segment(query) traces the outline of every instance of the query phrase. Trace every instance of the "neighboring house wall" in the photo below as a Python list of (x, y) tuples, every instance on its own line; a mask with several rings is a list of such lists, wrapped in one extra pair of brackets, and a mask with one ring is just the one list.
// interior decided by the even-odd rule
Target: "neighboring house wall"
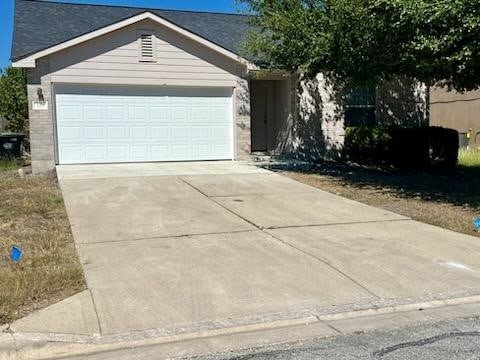
[[(28, 70), (28, 92), (31, 135), (32, 164), (34, 172), (40, 172), (53, 168), (55, 164), (54, 132), (52, 83), (136, 85), (178, 86), (206, 87), (210, 86), (234, 88), (234, 98), (235, 108), (234, 115), (236, 147), (236, 159), (242, 159), (250, 154), (250, 113), (249, 92), (246, 67), (191, 40), (151, 21), (144, 21), (112, 33), (51, 55), (37, 61), (37, 68)], [(156, 34), (156, 63), (139, 62), (139, 49), (137, 39), (138, 30), (154, 30)], [(49, 110), (32, 110), (32, 101), (38, 100), (37, 89), (42, 88), (45, 100), (49, 101)]]
[(430, 126), (440, 126), (457, 130), (460, 134), (466, 134), (471, 127), (472, 133), (470, 141), (470, 145), (480, 146), (480, 91), (475, 91), (460, 93), (453, 91), (449, 91), (445, 88), (435, 87), (430, 89)]

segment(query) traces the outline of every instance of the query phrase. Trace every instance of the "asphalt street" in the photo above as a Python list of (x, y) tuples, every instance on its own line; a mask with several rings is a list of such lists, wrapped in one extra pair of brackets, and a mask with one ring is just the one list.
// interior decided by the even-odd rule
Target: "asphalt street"
[(426, 325), (422, 325), (387, 331), (379, 331), (305, 342), (300, 342), (263, 349), (249, 349), (238, 353), (218, 354), (196, 359), (201, 360), (311, 360), (315, 359), (342, 360), (366, 359), (385, 360), (458, 360), (467, 360), (480, 359), (480, 317), (476, 318), (463, 319)]

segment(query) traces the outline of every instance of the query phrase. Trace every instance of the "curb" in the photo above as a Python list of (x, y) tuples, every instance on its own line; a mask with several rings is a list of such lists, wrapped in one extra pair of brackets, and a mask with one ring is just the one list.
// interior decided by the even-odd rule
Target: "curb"
[[(367, 330), (377, 330), (389, 327), (399, 327), (420, 321), (436, 322), (450, 318), (479, 316), (480, 312), (480, 295), (468, 297), (394, 306), (381, 307), (372, 309), (329, 314), (230, 327), (170, 335), (157, 335), (162, 333), (161, 329), (138, 332), (120, 335), (94, 336), (63, 334), (18, 333), (0, 333), (0, 360), (57, 359), (73, 356), (81, 356), (155, 346), (168, 346), (174, 344), (185, 343), (185, 349), (195, 342), (213, 342), (209, 349), (219, 351), (227, 347), (244, 347), (248, 344), (240, 344), (232, 339), (251, 334), (254, 340), (249, 339), (248, 347), (270, 344), (274, 341), (278, 343), (286, 343), (311, 338), (322, 338), (364, 332), (365, 319), (369, 325)], [(301, 339), (291, 337), (289, 329), (301, 330)], [(347, 328), (337, 327), (337, 323), (348, 323)], [(279, 332), (283, 337), (275, 336)], [(220, 349), (212, 349), (215, 345)]]

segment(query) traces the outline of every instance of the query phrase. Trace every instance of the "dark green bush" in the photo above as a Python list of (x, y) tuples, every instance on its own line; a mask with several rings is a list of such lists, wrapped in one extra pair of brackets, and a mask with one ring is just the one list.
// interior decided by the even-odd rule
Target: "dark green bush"
[(347, 127), (345, 137), (345, 154), (348, 160), (356, 161), (364, 163), (388, 161), (385, 151), (388, 151), (391, 136), (388, 128), (376, 126), (358, 126), (356, 127)]
[(414, 168), (452, 170), (457, 164), (459, 144), (458, 134), (457, 130), (436, 127), (402, 128), (368, 127), (362, 126), (346, 129), (345, 146), (345, 154), (347, 159), (363, 163), (387, 163), (402, 168)]
[(456, 130), (439, 127), (423, 127), (419, 128), (396, 128), (391, 131), (392, 138), (390, 150), (393, 163), (398, 167), (409, 168), (429, 168), (449, 170), (454, 169), (458, 161), (459, 141), (458, 133)]

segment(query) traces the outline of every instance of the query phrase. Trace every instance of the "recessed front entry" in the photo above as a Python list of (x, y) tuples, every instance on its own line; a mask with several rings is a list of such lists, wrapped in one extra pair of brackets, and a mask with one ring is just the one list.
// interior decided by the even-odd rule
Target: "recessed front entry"
[(233, 117), (232, 88), (187, 88), (153, 87), (76, 86), (56, 85), (55, 90), (58, 164), (134, 162), (163, 161), (222, 160), (233, 159)]
[(286, 130), (287, 120), (291, 111), (290, 106), (291, 98), (289, 84), (289, 79), (280, 78), (279, 80), (252, 80), (250, 85), (251, 97), (251, 144), (253, 152), (265, 152), (274, 153), (279, 150), (279, 143)]

